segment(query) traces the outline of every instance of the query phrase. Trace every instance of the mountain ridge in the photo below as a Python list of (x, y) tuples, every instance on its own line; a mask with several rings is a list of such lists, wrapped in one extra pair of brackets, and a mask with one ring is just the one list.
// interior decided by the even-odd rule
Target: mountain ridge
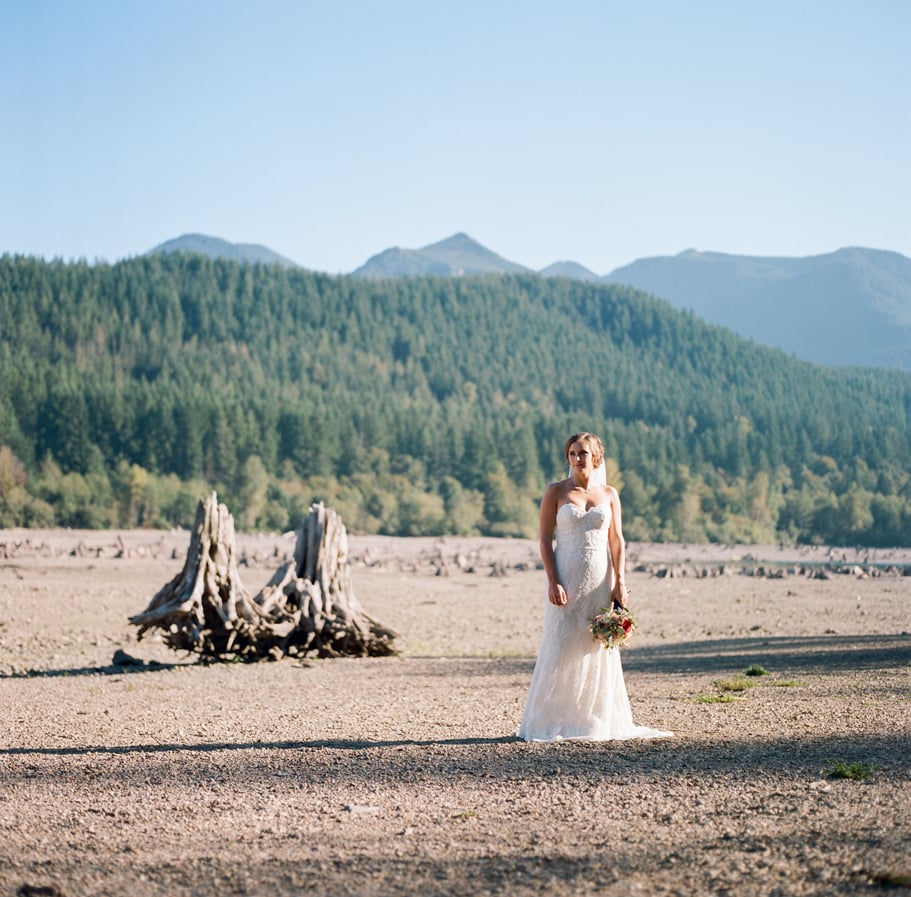
[[(394, 246), (374, 255), (349, 275), (361, 278), (392, 278), (430, 276), (454, 277), (512, 273), (536, 273), (543, 277), (628, 285), (665, 300), (679, 310), (689, 310), (710, 323), (726, 327), (741, 336), (818, 364), (899, 368), (911, 371), (911, 260), (897, 252), (848, 246), (833, 252), (801, 257), (751, 256), (687, 249), (676, 255), (644, 257), (601, 276), (572, 260), (557, 261), (537, 272), (497, 254), (462, 231), (416, 250)], [(158, 246), (149, 253), (182, 251), (249, 262), (276, 263), (289, 267), (302, 267), (259, 244), (233, 244), (218, 238), (191, 233)]]
[(705, 320), (726, 327), (743, 336), (819, 364), (911, 368), (911, 260), (898, 253), (859, 247), (846, 247), (830, 253), (804, 257), (745, 256), (688, 250), (676, 255), (639, 259), (604, 276), (602, 282), (628, 285), (665, 299), (678, 309), (688, 309)]
[(418, 249), (407, 249), (392, 247), (369, 258), (365, 264), (353, 271), (353, 277), (394, 277), (432, 275), (451, 276), (467, 276), (494, 273), (511, 273), (530, 272), (529, 268), (506, 259), (484, 246), (463, 232), (458, 232), (450, 237)]
[(147, 251), (144, 255), (167, 254), (179, 252), (202, 255), (211, 258), (223, 258), (241, 262), (269, 264), (278, 264), (290, 268), (301, 268), (302, 266), (261, 244), (245, 243), (233, 243), (222, 238), (196, 233), (188, 233), (162, 243)]

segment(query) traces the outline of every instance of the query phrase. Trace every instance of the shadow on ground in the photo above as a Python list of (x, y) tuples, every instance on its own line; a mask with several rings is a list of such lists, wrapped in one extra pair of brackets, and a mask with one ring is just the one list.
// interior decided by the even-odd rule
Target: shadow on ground
[[(313, 787), (376, 783), (380, 781), (453, 783), (468, 779), (535, 782), (554, 775), (597, 784), (617, 779), (605, 771), (623, 769), (622, 779), (625, 784), (684, 776), (700, 779), (773, 775), (820, 778), (830, 762), (867, 764), (877, 774), (911, 781), (911, 733), (886, 735), (872, 734), (816, 737), (758, 737), (725, 739), (709, 742), (680, 738), (592, 743), (527, 744), (511, 736), (458, 739), (332, 739), (221, 743), (160, 743), (114, 746), (100, 745), (0, 748), (0, 758), (30, 758), (40, 765), (19, 764), (0, 770), (0, 782), (5, 784), (49, 774), (72, 781), (97, 779), (97, 760), (104, 759), (104, 777), (122, 779), (125, 785), (138, 785), (157, 774), (170, 782), (184, 779), (189, 787), (210, 779), (223, 779), (226, 773), (249, 784), (291, 779)], [(236, 752), (247, 754), (239, 768)]]
[(843, 636), (836, 635), (715, 639), (650, 646), (634, 646), (625, 651), (623, 663), (626, 670), (653, 673), (715, 673), (737, 669), (756, 663), (779, 672), (823, 673), (850, 670), (868, 670), (907, 667), (911, 664), (911, 635), (904, 633), (892, 635)]
[[(623, 652), (623, 665), (626, 670), (646, 673), (691, 674), (730, 672), (756, 663), (780, 673), (792, 672), (817, 673), (911, 667), (911, 633), (882, 635), (849, 636), (837, 635), (801, 636), (766, 636), (751, 638), (723, 638), (652, 645), (634, 644)], [(470, 656), (384, 658), (379, 662), (388, 663), (404, 660), (408, 665), (421, 666), (421, 674), (445, 677), (455, 674), (486, 675), (513, 674), (530, 677), (534, 664), (534, 657)], [(222, 662), (190, 659), (171, 663), (149, 662), (117, 652), (112, 663), (105, 666), (41, 669), (0, 675), (0, 680), (152, 673), (187, 667), (217, 666)], [(349, 657), (337, 662), (354, 662)]]

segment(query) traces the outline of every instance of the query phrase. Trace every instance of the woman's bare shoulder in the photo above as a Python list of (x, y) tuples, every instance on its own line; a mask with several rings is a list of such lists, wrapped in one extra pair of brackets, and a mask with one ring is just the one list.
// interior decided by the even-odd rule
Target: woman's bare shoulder
[(568, 478), (552, 482), (546, 487), (545, 493), (550, 492), (554, 492), (561, 493), (567, 491), (571, 482)]
[(611, 505), (616, 510), (620, 505), (620, 499), (618, 490), (614, 487), (606, 484), (603, 487), (603, 497), (600, 501)]
[(564, 498), (567, 490), (566, 485), (567, 480), (561, 480), (549, 484), (545, 489), (542, 500), (542, 504), (550, 503), (559, 504)]

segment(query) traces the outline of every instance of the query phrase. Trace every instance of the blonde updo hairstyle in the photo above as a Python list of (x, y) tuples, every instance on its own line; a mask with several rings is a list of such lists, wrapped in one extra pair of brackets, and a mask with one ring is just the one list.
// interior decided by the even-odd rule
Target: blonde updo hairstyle
[(587, 432), (581, 432), (572, 435), (567, 441), (564, 448), (564, 457), (569, 464), (569, 451), (572, 445), (577, 442), (581, 442), (588, 446), (592, 454), (593, 466), (596, 468), (600, 467), (603, 462), (604, 454), (604, 448), (602, 442), (598, 436)]

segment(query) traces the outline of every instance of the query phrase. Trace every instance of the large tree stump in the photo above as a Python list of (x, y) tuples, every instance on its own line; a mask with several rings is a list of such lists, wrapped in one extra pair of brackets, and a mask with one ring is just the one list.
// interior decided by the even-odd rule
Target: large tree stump
[(393, 631), (377, 623), (364, 612), (353, 592), (349, 567), (347, 532), (338, 513), (320, 503), (314, 503), (299, 529), (293, 560), (280, 568), (255, 599), (260, 611), (272, 620), (276, 646), (284, 653), (315, 653), (321, 657), (350, 656), (387, 656), (395, 653), (392, 643), (397, 636)]
[(138, 626), (140, 639), (150, 627), (164, 630), (163, 640), (170, 647), (211, 657), (256, 654), (256, 635), (261, 615), (240, 578), (235, 557), (235, 535), (233, 518), (224, 504), (219, 504), (216, 493), (212, 492), (205, 501), (200, 501), (183, 571), (154, 595), (145, 611), (130, 618), (130, 622)]
[(252, 601), (239, 576), (236, 563), (233, 519), (213, 491), (205, 502), (200, 502), (184, 570), (156, 594), (145, 611), (129, 619), (139, 627), (139, 639), (151, 628), (162, 629), (164, 642), (174, 649), (191, 651), (212, 659), (239, 656), (249, 659), (313, 653), (321, 657), (352, 656), (385, 656), (393, 654), (395, 633), (375, 622), (364, 612), (353, 593), (348, 558), (347, 533), (338, 513), (320, 503), (312, 505), (299, 530), (293, 560), (282, 566)]

